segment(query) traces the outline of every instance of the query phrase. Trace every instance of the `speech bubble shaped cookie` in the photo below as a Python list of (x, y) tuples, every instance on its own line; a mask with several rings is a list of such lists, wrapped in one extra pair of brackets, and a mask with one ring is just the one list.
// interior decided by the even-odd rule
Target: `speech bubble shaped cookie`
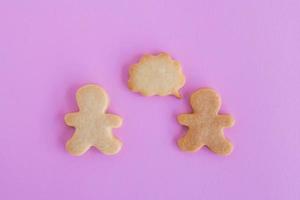
[(161, 53), (158, 55), (145, 55), (141, 58), (137, 64), (132, 65), (129, 71), (129, 78), (128, 85), (129, 89), (134, 92), (138, 92), (145, 96), (150, 96), (157, 95), (162, 96), (173, 95), (177, 97), (177, 98), (181, 98), (179, 91), (185, 84), (185, 77), (182, 71), (181, 66), (179, 62), (172, 59), (171, 56), (166, 53)]
[(93, 146), (95, 147), (104, 154), (111, 155), (115, 154), (119, 152), (122, 146), (122, 142), (112, 134), (112, 128), (117, 128), (121, 126), (122, 122), (122, 118), (117, 115), (109, 114), (105, 113), (109, 103), (109, 99), (107, 94), (104, 89), (99, 86), (93, 84), (89, 84), (79, 88), (76, 94), (76, 98), (79, 109), (79, 112), (69, 113), (65, 115), (65, 122), (68, 126), (75, 127), (75, 131), (73, 135), (70, 140), (66, 144), (66, 148), (69, 153), (73, 155), (79, 156), (86, 152), (89, 148)]
[(178, 116), (178, 122), (183, 125), (188, 127), (188, 130), (186, 134), (178, 140), (178, 146), (184, 151), (188, 151), (193, 152), (197, 151), (204, 146), (206, 146), (211, 150), (216, 153), (222, 155), (227, 155), (231, 153), (233, 148), (232, 144), (224, 136), (223, 129), (230, 127), (234, 125), (234, 119), (229, 115), (219, 115), (218, 113), (221, 106), (221, 98), (214, 90), (210, 89), (200, 89), (193, 93), (190, 99), (190, 103), (193, 109), (193, 113), (189, 114), (182, 114)]

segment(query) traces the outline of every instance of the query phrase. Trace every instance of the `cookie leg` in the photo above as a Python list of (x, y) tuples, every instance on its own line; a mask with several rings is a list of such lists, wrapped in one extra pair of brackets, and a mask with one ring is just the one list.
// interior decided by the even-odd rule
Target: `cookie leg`
[(84, 138), (80, 137), (79, 135), (75, 133), (70, 140), (67, 141), (66, 146), (67, 151), (71, 154), (77, 156), (79, 156), (86, 152), (90, 147), (90, 145), (85, 142)]
[(95, 145), (96, 148), (104, 154), (109, 155), (113, 155), (117, 153), (121, 150), (122, 146), (122, 142), (118, 139), (115, 137), (111, 137), (113, 138), (106, 138), (98, 141)]
[(195, 152), (200, 149), (200, 148), (204, 146), (204, 144), (203, 142), (199, 140), (199, 138), (192, 134), (188, 134), (187, 132), (187, 134), (180, 138), (177, 142), (177, 143), (181, 150), (186, 151)]
[(228, 155), (232, 152), (233, 148), (233, 145), (226, 139), (222, 137), (218, 138), (217, 138), (213, 141), (208, 144), (207, 145), (209, 149), (218, 154), (223, 155)]

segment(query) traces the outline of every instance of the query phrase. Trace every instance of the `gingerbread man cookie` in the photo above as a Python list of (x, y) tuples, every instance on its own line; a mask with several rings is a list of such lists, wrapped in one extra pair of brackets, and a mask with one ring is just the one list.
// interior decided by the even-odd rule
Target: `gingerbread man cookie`
[(201, 147), (206, 146), (211, 150), (216, 153), (222, 155), (227, 155), (231, 153), (233, 148), (232, 144), (224, 137), (223, 133), (223, 129), (230, 127), (234, 125), (234, 119), (229, 115), (220, 115), (218, 114), (221, 104), (221, 100), (218, 94), (214, 90), (210, 89), (200, 89), (192, 94), (190, 99), (190, 103), (192, 107), (194, 112), (191, 114), (182, 114), (178, 116), (178, 122), (183, 125), (189, 128), (186, 134), (178, 140), (178, 145), (182, 150), (194, 152), (200, 149)]
[(180, 63), (172, 59), (171, 56), (166, 53), (161, 53), (158, 55), (145, 55), (140, 59), (139, 63), (132, 65), (129, 71), (129, 77), (128, 86), (132, 91), (136, 92), (140, 92), (142, 95), (147, 96), (159, 95), (160, 96), (173, 95), (178, 98), (182, 98), (179, 92), (180, 87), (181, 89), (185, 83), (185, 77), (182, 72)]
[(121, 141), (115, 137), (112, 133), (112, 128), (117, 128), (121, 126), (122, 122), (122, 118), (116, 115), (110, 114), (105, 113), (109, 103), (108, 97), (105, 91), (100, 87), (96, 85), (90, 84), (82, 87), (77, 91), (76, 96), (77, 103), (79, 108), (79, 112), (69, 113), (65, 115), (65, 122), (68, 126), (75, 127), (75, 131), (73, 135), (70, 140), (66, 144), (66, 149), (70, 154), (78, 156), (84, 153), (92, 146), (96, 147), (100, 151), (105, 154), (110, 155), (115, 154), (119, 152), (122, 146)]

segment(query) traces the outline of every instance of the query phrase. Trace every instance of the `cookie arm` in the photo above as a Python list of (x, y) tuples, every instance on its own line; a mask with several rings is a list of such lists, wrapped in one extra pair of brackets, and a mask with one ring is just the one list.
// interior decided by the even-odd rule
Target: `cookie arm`
[(191, 114), (180, 114), (182, 115), (178, 115), (177, 120), (180, 124), (187, 126), (189, 126), (192, 122), (193, 120), (194, 122), (194, 116)]
[(113, 128), (117, 128), (121, 126), (123, 121), (122, 118), (117, 115), (110, 114), (106, 114), (106, 119), (107, 125)]
[(231, 127), (233, 126), (235, 121), (232, 116), (228, 115), (219, 115), (218, 114), (217, 119), (221, 126), (226, 128), (227, 127)]
[(77, 113), (67, 113), (64, 118), (65, 123), (69, 126), (75, 126), (79, 118), (79, 114)]

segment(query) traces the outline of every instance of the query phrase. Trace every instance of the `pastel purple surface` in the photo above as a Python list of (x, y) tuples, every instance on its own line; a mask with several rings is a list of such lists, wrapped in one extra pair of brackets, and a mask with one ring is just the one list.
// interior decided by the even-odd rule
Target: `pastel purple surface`
[[(20, 1), (14, 0), (10, 1), (0, 0), (0, 128), (0, 200), (31, 199), (57, 200), (62, 199), (82, 200), (106, 199), (113, 200), (125, 199), (162, 200), (168, 199), (177, 200), (218, 200), (223, 199), (242, 200), (292, 200), (300, 198), (300, 127), (299, 123), (300, 103), (300, 0), (206, 1), (142, 1), (138, 0), (122, 1), (85, 1), (63, 0), (41, 1), (34, 0)], [(77, 110), (75, 96), (76, 89), (85, 83), (96, 83), (104, 87), (110, 96), (110, 112), (120, 114), (124, 119), (124, 125), (113, 132), (125, 143), (122, 151), (116, 156), (104, 156), (93, 148), (82, 157), (72, 157), (64, 150), (64, 144), (72, 135), (73, 129), (64, 125), (63, 118), (65, 113)], [(188, 101), (191, 93), (200, 87), (212, 87), (220, 93), (223, 101), (222, 112), (232, 114), (236, 120), (236, 126), (225, 130), (225, 134), (236, 146), (230, 157), (218, 156), (205, 149), (193, 154), (181, 152), (176, 145), (176, 139), (186, 130), (176, 122), (176, 115), (191, 111)], [(173, 97), (155, 97), (145, 98), (127, 89), (128, 68), (144, 53), (156, 53), (162, 51), (168, 52), (177, 60), (181, 61), (187, 82), (182, 91), (185, 99), (179, 100)]]

